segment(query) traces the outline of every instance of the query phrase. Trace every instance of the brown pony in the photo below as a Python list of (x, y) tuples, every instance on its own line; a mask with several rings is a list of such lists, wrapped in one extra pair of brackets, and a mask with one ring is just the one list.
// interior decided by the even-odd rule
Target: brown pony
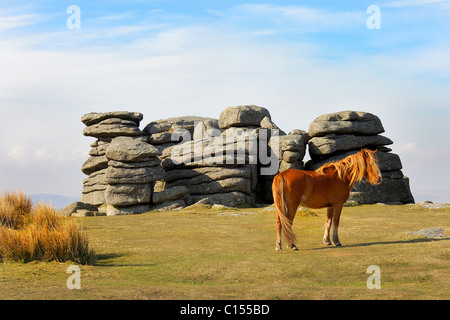
[(298, 250), (295, 244), (296, 237), (292, 229), (292, 223), (299, 205), (309, 208), (322, 208), (327, 207), (327, 215), (325, 223), (325, 230), (323, 241), (326, 245), (331, 245), (330, 238), (330, 227), (333, 222), (333, 235), (332, 240), (335, 246), (341, 246), (338, 236), (339, 221), (343, 205), (347, 200), (354, 184), (365, 178), (373, 185), (381, 183), (382, 178), (378, 166), (374, 150), (362, 149), (358, 153), (348, 156), (342, 160), (326, 164), (315, 171), (305, 171), (293, 169), (286, 170), (276, 175), (273, 181), (272, 189), (276, 210), (277, 218), (276, 222), (277, 232), (276, 250), (282, 250), (281, 241), (281, 234), (283, 234), (289, 249)]

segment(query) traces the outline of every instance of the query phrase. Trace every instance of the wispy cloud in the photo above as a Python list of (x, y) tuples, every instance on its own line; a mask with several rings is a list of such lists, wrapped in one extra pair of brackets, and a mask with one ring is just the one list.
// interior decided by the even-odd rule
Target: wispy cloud
[(33, 25), (41, 22), (44, 21), (44, 17), (38, 14), (30, 14), (2, 15), (0, 12), (0, 31), (5, 30), (18, 28)]
[(81, 159), (85, 160), (89, 157), (88, 152), (88, 148), (77, 148), (73, 149), (69, 148), (59, 148), (51, 151), (49, 147), (43, 143), (34, 146), (29, 143), (25, 143), (23, 144), (17, 144), (12, 146), (7, 153), (5, 160), (11, 163), (15, 162), (17, 164), (32, 164), (36, 162), (49, 161), (57, 163), (69, 162), (75, 159)]
[(396, 151), (402, 154), (414, 154), (416, 155), (422, 153), (422, 152), (421, 148), (418, 147), (416, 142), (409, 142), (404, 144), (396, 146)]
[(9, 151), (7, 155), (10, 158), (15, 160), (24, 158), (27, 154), (26, 148), (22, 145), (19, 145), (12, 147)]
[(256, 22), (262, 25), (270, 23), (273, 27), (280, 26), (289, 30), (296, 30), (302, 32), (310, 32), (334, 29), (342, 29), (359, 23), (365, 19), (364, 11), (360, 10), (348, 11), (332, 11), (312, 7), (304, 5), (286, 5), (264, 4), (244, 4), (232, 8), (228, 13), (229, 17), (237, 21), (251, 21)]
[(115, 22), (131, 19), (131, 18), (135, 17), (135, 14), (131, 12), (127, 12), (125, 13), (117, 14), (105, 15), (89, 19), (88, 22), (93, 24), (94, 23), (101, 24)]
[(52, 158), (53, 156), (49, 151), (47, 147), (43, 147), (38, 149), (33, 152), (32, 151), (32, 156), (37, 159), (42, 160), (46, 160)]
[(450, 0), (395, 0), (397, 1), (392, 1), (381, 5), (384, 7), (400, 7), (419, 6), (430, 5), (434, 4), (435, 5), (439, 5), (445, 8), (449, 8), (450, 2)]

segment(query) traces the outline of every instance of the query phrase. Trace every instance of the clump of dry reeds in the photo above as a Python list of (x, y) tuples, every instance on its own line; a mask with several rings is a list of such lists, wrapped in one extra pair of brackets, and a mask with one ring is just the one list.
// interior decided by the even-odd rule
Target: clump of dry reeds
[(72, 218), (59, 216), (53, 207), (44, 203), (39, 203), (33, 207), (31, 198), (19, 191), (14, 193), (10, 192), (4, 192), (0, 197), (0, 261), (20, 261), (27, 262), (35, 260), (46, 261), (55, 261), (62, 262), (70, 260), (77, 263), (84, 264), (94, 264), (96, 260), (96, 255), (89, 247), (89, 243), (86, 235), (81, 228)]

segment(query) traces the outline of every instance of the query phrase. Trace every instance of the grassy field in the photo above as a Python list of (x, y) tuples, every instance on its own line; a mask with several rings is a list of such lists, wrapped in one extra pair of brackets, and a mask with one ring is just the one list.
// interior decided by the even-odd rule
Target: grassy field
[[(299, 240), (299, 251), (293, 252), (284, 247), (282, 252), (275, 251), (275, 212), (269, 208), (232, 210), (201, 208), (167, 212), (151, 212), (139, 215), (77, 218), (87, 232), (92, 247), (98, 255), (96, 266), (81, 265), (81, 289), (68, 290), (66, 283), (69, 275), (65, 270), (74, 263), (41, 262), (0, 264), (0, 299), (450, 299), (450, 238), (435, 240), (413, 235), (408, 232), (431, 227), (441, 227), (450, 235), (450, 208), (429, 210), (416, 205), (393, 206), (381, 205), (366, 205), (344, 208), (339, 232), (343, 247), (325, 246), (322, 241), (325, 210), (316, 210), (312, 213), (298, 214), (294, 222), (294, 228)], [(381, 271), (381, 289), (369, 290), (365, 284), (370, 274), (365, 272), (370, 265), (378, 265)]]

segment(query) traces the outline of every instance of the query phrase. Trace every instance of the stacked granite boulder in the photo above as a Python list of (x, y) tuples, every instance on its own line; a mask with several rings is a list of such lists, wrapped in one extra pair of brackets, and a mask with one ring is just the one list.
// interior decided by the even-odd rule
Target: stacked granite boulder
[(99, 206), (105, 203), (105, 192), (107, 185), (105, 182), (105, 175), (109, 160), (107, 159), (106, 154), (107, 149), (113, 138), (120, 136), (143, 136), (143, 132), (139, 128), (139, 123), (143, 118), (143, 114), (136, 112), (117, 111), (113, 112), (100, 113), (92, 112), (82, 116), (81, 120), (86, 126), (83, 131), (84, 135), (98, 139), (91, 144), (90, 156), (81, 168), (82, 172), (89, 176), (88, 178), (83, 181), (83, 188), (81, 201), (87, 203)]
[(304, 166), (303, 159), (305, 155), (306, 151), (306, 146), (308, 142), (309, 138), (308, 133), (302, 130), (296, 129), (287, 134), (279, 137), (279, 155), (280, 161), (279, 172), (289, 169), (293, 169), (304, 170)]
[(136, 112), (117, 111), (102, 113), (89, 113), (84, 115), (81, 120), (86, 126), (83, 135), (98, 138), (91, 144), (90, 157), (82, 166), (82, 172), (89, 176), (84, 180), (81, 201), (84, 203), (88, 203), (99, 207), (99, 212), (110, 215), (119, 214), (136, 213), (141, 212), (148, 208), (150, 204), (154, 181), (162, 178), (162, 171), (158, 157), (159, 151), (147, 143), (147, 137), (139, 128), (139, 123), (143, 118), (143, 114)]
[[(180, 117), (176, 117), (158, 120), (150, 122), (143, 130), (144, 134), (148, 136), (148, 141), (162, 153), (166, 149), (180, 143), (192, 140), (194, 133), (194, 127), (196, 123), (201, 123), (203, 127), (203, 130), (218, 129), (218, 120), (216, 119), (193, 116), (184, 116)], [(155, 191), (164, 191), (165, 181), (161, 180), (155, 184)]]
[[(148, 124), (144, 130), (149, 137), (149, 141), (162, 151), (161, 162), (165, 172), (164, 183), (154, 195), (153, 202), (160, 208), (175, 208), (196, 203), (220, 204), (227, 206), (236, 206), (244, 204), (253, 204), (257, 201), (263, 200), (261, 189), (270, 190), (271, 180), (266, 184), (264, 170), (273, 169), (270, 178), (277, 173), (279, 164), (278, 153), (270, 149), (269, 144), (271, 130), (260, 131), (263, 129), (279, 129), (272, 121), (268, 109), (252, 105), (231, 107), (224, 109), (221, 113), (219, 119), (188, 116), (154, 121)], [(290, 162), (299, 162), (305, 153), (299, 152), (290, 158)], [(271, 192), (269, 196), (265, 198), (266, 202), (270, 202)], [(304, 144), (302, 148), (290, 146), (297, 150), (304, 149)], [(272, 162), (276, 164), (275, 168), (271, 168)]]
[[(164, 190), (154, 194), (154, 201), (159, 202), (159, 196), (160, 192), (176, 195), (176, 198), (162, 197), (168, 200), (159, 207), (183, 206), (197, 203), (218, 204), (229, 206), (236, 206), (247, 203), (252, 205), (255, 201), (257, 178), (257, 167), (256, 154), (253, 158), (253, 153), (256, 152), (257, 134), (256, 127), (265, 115), (261, 117), (262, 107), (237, 107), (243, 112), (229, 116), (230, 110), (224, 111), (218, 120), (209, 118), (195, 117), (186, 117), (161, 120), (149, 124), (144, 131), (149, 132), (149, 139), (154, 142), (155, 138), (151, 136), (162, 123), (172, 123), (171, 129), (165, 129), (172, 134), (172, 139), (176, 140), (181, 137), (181, 142), (163, 149), (161, 158), (163, 167), (166, 172), (164, 180)], [(256, 123), (253, 117), (260, 113), (260, 120)], [(185, 119), (184, 125), (180, 127), (180, 119)]]
[(308, 133), (310, 137), (309, 144), (309, 152), (311, 159), (306, 165), (306, 170), (314, 170), (328, 162), (340, 160), (365, 148), (378, 150), (377, 155), (379, 166), (383, 179), (382, 184), (373, 186), (363, 181), (355, 185), (349, 199), (361, 203), (410, 203), (414, 202), (409, 186), (409, 179), (403, 175), (401, 162), (399, 156), (389, 151), (393, 151), (385, 146), (394, 143), (389, 139), (379, 134), (385, 131), (379, 118), (371, 113), (352, 111), (343, 111), (317, 117), (310, 125)]
[[(158, 120), (150, 122), (143, 130), (154, 147), (158, 149), (161, 154), (160, 158), (164, 159), (170, 156), (171, 147), (188, 142), (191, 142), (194, 136), (195, 127), (196, 123), (202, 131), (218, 129), (218, 119), (193, 116), (183, 116)], [(192, 199), (189, 196), (187, 187), (180, 185), (170, 185), (167, 179), (174, 181), (171, 174), (165, 175), (164, 179), (156, 182), (154, 189), (155, 193), (152, 200), (157, 210), (165, 210), (182, 208), (192, 203)], [(166, 160), (165, 170), (168, 171), (176, 165), (170, 165)]]
[(200, 122), (205, 126), (203, 130), (214, 129), (218, 129), (218, 120), (211, 118), (192, 116), (184, 116), (180, 117), (176, 117), (158, 120), (150, 122), (142, 131), (148, 136), (148, 142), (162, 152), (165, 149), (185, 140), (189, 140), (193, 137), (195, 124)]
[(151, 203), (153, 192), (153, 185), (155, 181), (163, 179), (164, 173), (161, 167), (159, 158), (160, 152), (150, 144), (146, 142), (146, 137), (116, 137), (111, 142), (107, 150), (106, 155), (108, 162), (108, 167), (105, 173), (104, 181), (107, 185), (105, 192), (105, 198), (107, 206), (107, 215), (128, 214), (142, 213), (150, 210)]

